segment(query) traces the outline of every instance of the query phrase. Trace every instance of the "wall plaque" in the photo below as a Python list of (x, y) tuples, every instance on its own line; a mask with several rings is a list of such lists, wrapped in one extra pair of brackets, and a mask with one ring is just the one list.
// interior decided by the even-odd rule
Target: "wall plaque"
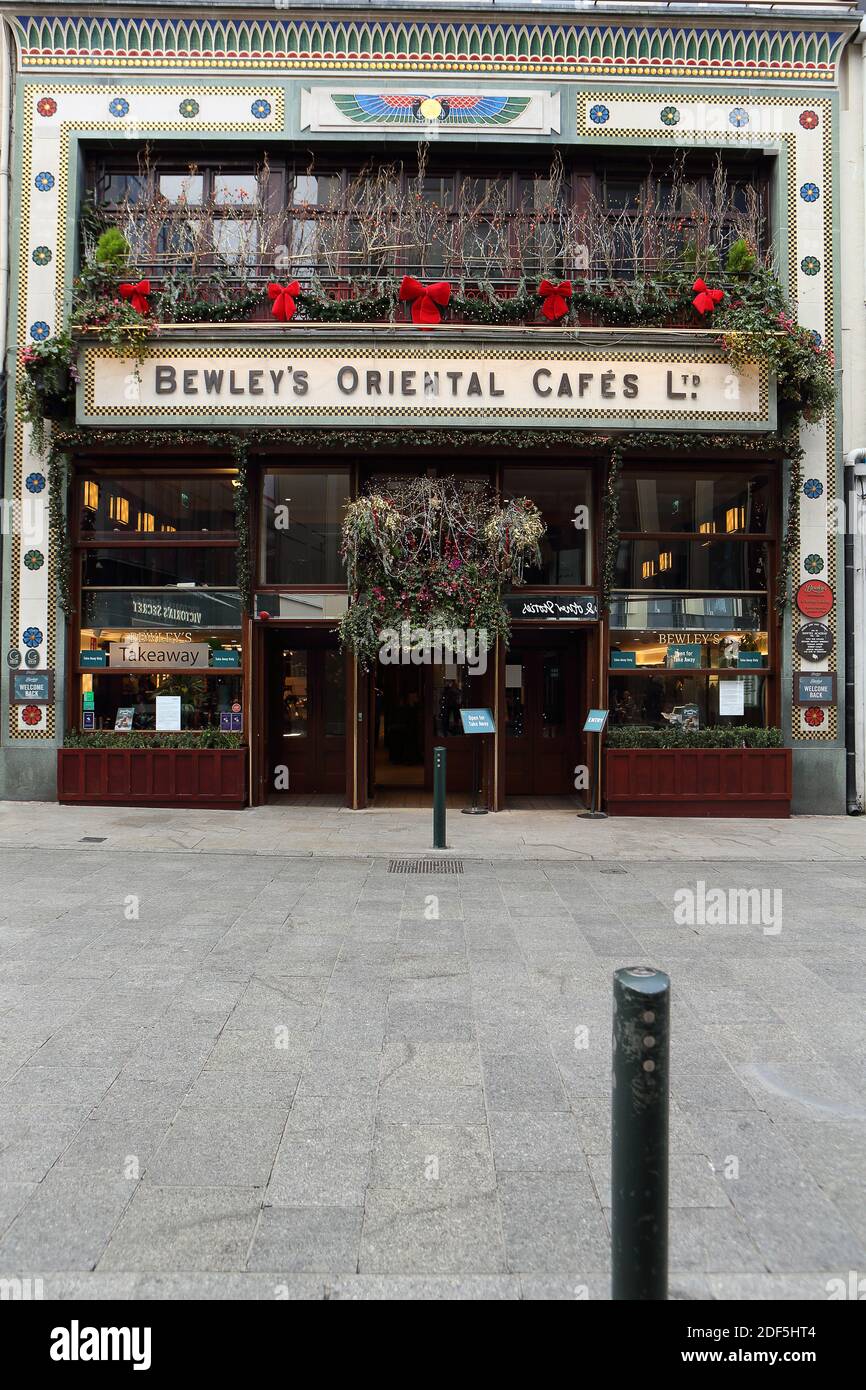
[(834, 642), (833, 634), (829, 626), (822, 622), (814, 621), (803, 624), (799, 629), (796, 638), (796, 649), (800, 656), (809, 661), (820, 661), (826, 659), (833, 650)]
[(804, 672), (800, 671), (794, 674), (794, 704), (798, 706), (831, 705), (836, 704), (836, 672)]

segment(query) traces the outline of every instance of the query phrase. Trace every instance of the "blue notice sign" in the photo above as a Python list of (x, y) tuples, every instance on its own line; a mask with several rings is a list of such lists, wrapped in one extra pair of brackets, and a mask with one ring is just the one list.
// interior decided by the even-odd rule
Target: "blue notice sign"
[(610, 651), (610, 665), (612, 669), (632, 668), (636, 668), (636, 651)]
[(104, 650), (94, 649), (80, 650), (79, 661), (80, 668), (94, 668), (107, 666), (107, 654)]
[(210, 663), (212, 667), (219, 668), (238, 668), (240, 664), (240, 651), (229, 649), (217, 649), (210, 652)]
[(495, 734), (495, 725), (491, 709), (460, 709), (460, 714), (464, 734)]
[(667, 668), (699, 668), (701, 664), (701, 644), (689, 644), (675, 644), (667, 646)]
[(601, 733), (604, 729), (608, 716), (608, 710), (601, 710), (591, 709), (587, 715), (586, 721), (583, 728), (583, 732), (594, 732)]

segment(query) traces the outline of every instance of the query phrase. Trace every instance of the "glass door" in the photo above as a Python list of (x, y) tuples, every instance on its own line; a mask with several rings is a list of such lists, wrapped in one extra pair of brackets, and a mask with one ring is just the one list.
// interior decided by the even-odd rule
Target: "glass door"
[(335, 647), (309, 641), (293, 641), (289, 634), (272, 633), (269, 666), (270, 706), (270, 790), (279, 793), (337, 793), (345, 790), (345, 670), (343, 654)]
[(513, 644), (506, 657), (506, 795), (565, 795), (574, 791), (574, 769), (578, 744), (578, 723), (576, 639), (571, 635), (531, 644)]

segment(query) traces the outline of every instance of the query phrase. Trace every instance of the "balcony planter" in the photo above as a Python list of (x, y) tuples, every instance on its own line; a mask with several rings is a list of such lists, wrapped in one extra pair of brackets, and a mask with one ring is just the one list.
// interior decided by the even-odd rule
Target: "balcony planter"
[(606, 809), (612, 815), (788, 818), (792, 793), (792, 749), (778, 746), (744, 747), (658, 747), (607, 747), (605, 754), (604, 793)]
[(69, 747), (58, 749), (57, 775), (58, 801), (63, 804), (115, 805), (241, 809), (247, 802), (247, 749), (241, 748), (100, 747)]

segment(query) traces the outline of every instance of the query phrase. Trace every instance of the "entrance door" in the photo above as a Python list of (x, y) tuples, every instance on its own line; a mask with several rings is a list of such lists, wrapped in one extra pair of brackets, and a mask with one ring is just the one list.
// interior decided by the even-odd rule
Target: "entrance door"
[(270, 695), (269, 750), (271, 763), (269, 790), (293, 793), (339, 793), (345, 790), (346, 737), (345, 732), (346, 696), (345, 658), (332, 639), (317, 635), (296, 637), (289, 630), (269, 633), (268, 683)]
[(546, 637), (542, 633), (537, 641), (514, 639), (506, 657), (506, 743), (505, 786), (507, 795), (565, 795), (574, 793), (574, 769), (577, 761), (580, 715), (577, 687), (577, 643), (574, 634)]

